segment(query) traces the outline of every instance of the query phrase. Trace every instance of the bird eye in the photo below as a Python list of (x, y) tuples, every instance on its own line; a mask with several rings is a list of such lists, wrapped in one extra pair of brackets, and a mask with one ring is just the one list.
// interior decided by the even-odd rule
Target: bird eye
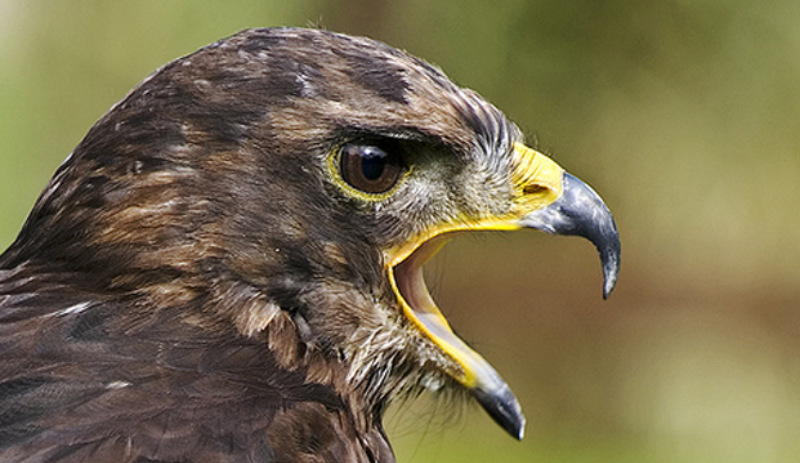
[(352, 187), (363, 192), (373, 194), (385, 193), (395, 186), (401, 178), (406, 169), (402, 158), (398, 153), (398, 149), (386, 149), (373, 145), (353, 143), (348, 143), (341, 147), (340, 171), (342, 179)]

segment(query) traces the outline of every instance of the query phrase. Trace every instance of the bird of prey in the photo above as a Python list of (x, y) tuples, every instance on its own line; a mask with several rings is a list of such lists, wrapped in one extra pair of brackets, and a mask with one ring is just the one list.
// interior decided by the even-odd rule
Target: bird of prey
[(394, 398), (423, 391), (463, 391), (514, 437), (521, 439), (525, 422), (516, 398), (495, 370), (454, 333), (426, 289), (421, 267), (453, 236), (476, 230), (514, 230), (527, 228), (586, 237), (596, 245), (603, 264), (606, 297), (613, 287), (619, 267), (620, 244), (613, 217), (596, 193), (549, 158), (525, 145), (519, 129), (475, 92), (455, 86), (438, 68), (379, 42), (318, 30), (278, 28), (246, 30), (167, 64), (145, 79), (98, 121), (52, 177), (13, 244), (0, 256), (0, 462), (391, 462), (395, 459), (380, 420)]

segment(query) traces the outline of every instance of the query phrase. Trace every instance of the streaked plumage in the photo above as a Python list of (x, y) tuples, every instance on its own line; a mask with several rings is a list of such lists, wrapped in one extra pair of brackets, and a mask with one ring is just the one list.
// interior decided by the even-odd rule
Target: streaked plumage
[(520, 438), (523, 422), (516, 399), (494, 370), (452, 334), (424, 288), (418, 269), (454, 231), (528, 227), (589, 237), (600, 249), (610, 290), (617, 275), (619, 244), (612, 218), (593, 191), (523, 144), (520, 132), (499, 111), (471, 91), (458, 88), (432, 66), (378, 42), (314, 29), (250, 29), (167, 64), (141, 83), (99, 120), (59, 169), (36, 204), (16, 241), (0, 258), (0, 460), (12, 462), (239, 461), (394, 461), (380, 416), (394, 396), (429, 388), (471, 392), (502, 426)]

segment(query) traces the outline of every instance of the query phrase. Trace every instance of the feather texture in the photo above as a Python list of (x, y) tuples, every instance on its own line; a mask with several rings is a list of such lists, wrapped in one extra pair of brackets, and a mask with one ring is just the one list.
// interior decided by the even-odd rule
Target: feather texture
[[(463, 215), (501, 214), (511, 209), (508, 152), (520, 133), (500, 112), (473, 93), (456, 87), (437, 68), (378, 42), (316, 30), (260, 29), (245, 31), (172, 62), (152, 74), (102, 117), (58, 170), (36, 204), (16, 241), (0, 258), (0, 460), (7, 462), (393, 462), (380, 417), (393, 397), (422, 389), (457, 385), (447, 373), (459, 366), (405, 319), (388, 284), (383, 252), (436, 224)], [(380, 202), (354, 198), (337, 187), (329, 159), (342, 142), (388, 138), (409, 146), (414, 167), (396, 192)]]

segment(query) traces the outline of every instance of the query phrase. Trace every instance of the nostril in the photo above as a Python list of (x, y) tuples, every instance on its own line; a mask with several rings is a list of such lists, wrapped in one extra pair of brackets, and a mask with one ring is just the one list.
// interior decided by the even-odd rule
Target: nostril
[(523, 189), (523, 194), (527, 195), (531, 195), (541, 193), (547, 190), (547, 187), (541, 185), (535, 184), (529, 184), (531, 185), (526, 185)]

